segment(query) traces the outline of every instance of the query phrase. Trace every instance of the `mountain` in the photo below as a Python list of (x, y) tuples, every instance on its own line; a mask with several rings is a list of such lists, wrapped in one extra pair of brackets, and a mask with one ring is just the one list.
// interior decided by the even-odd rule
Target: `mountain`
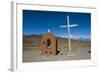
[[(35, 34), (33, 35), (23, 35), (23, 47), (24, 49), (29, 48), (33, 48), (31, 49), (35, 48), (39, 48), (40, 47), (41, 39), (43, 35), (44, 34)], [(73, 48), (90, 48), (91, 44), (91, 43), (90, 39), (86, 39), (80, 38), (82, 39), (71, 39), (71, 43)], [(68, 48), (68, 38), (56, 37), (57, 39), (57, 44), (58, 48)]]

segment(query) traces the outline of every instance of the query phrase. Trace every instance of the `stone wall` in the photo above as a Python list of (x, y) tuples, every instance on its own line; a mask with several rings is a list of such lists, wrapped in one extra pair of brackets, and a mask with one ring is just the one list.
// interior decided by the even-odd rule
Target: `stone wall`
[(44, 35), (43, 36), (41, 42), (41, 54), (46, 55), (56, 55), (57, 53), (57, 40), (55, 36), (50, 32), (49, 32)]

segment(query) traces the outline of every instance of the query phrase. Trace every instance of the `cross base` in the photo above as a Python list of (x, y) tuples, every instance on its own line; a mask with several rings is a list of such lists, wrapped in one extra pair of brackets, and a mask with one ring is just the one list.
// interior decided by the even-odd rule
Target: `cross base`
[(72, 57), (76, 55), (72, 52), (70, 50), (67, 55), (68, 57)]

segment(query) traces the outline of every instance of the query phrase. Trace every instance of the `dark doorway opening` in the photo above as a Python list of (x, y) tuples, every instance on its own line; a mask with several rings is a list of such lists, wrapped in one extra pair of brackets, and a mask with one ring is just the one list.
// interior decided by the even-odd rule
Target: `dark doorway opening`
[(48, 39), (47, 40), (46, 48), (50, 48), (51, 46), (51, 41), (52, 40)]

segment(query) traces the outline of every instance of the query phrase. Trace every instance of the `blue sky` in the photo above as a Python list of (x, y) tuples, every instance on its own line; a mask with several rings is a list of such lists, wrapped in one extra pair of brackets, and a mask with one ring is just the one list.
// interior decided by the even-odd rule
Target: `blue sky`
[(48, 29), (52, 30), (51, 31), (55, 36), (66, 37), (68, 36), (67, 28), (65, 28), (61, 29), (60, 26), (63, 25), (67, 25), (67, 18), (68, 14), (70, 18), (70, 24), (77, 24), (80, 26), (71, 28), (71, 33), (72, 37), (79, 38), (90, 38), (91, 34), (91, 14), (89, 13), (83, 13), (67, 12), (63, 12), (47, 11), (41, 11), (27, 10), (23, 10), (23, 34), (25, 35), (40, 34), (44, 34), (48, 32)]

